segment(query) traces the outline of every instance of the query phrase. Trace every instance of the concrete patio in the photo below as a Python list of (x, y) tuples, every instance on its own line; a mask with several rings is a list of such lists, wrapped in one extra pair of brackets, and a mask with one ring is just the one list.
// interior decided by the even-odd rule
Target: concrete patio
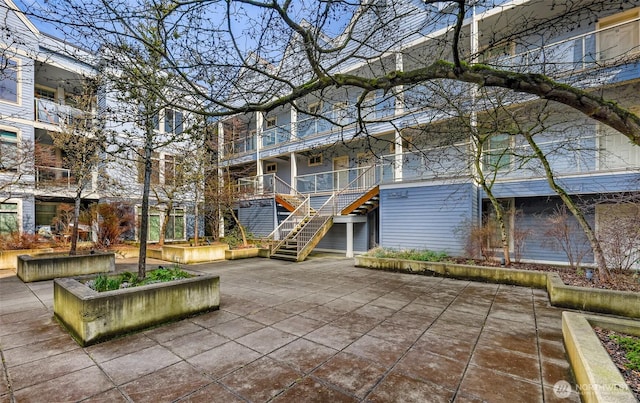
[[(560, 380), (574, 384), (562, 343), (561, 310), (551, 307), (543, 290), (353, 268), (353, 260), (329, 255), (317, 255), (300, 264), (258, 258), (193, 265), (189, 269), (221, 276), (221, 310), (81, 349), (53, 319), (53, 281), (23, 284), (11, 270), (0, 271), (0, 350), (3, 366), (0, 376), (0, 402), (129, 402), (201, 401), (206, 402), (443, 402), (559, 402), (579, 401), (579, 396), (554, 387)], [(135, 270), (134, 260), (118, 261), (118, 270)], [(150, 261), (149, 268), (155, 268), (160, 261)]]

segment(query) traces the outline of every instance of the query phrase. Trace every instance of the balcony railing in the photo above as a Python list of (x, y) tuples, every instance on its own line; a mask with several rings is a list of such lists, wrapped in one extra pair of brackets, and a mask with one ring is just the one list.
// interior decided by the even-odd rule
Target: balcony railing
[[(640, 53), (640, 44), (638, 37), (640, 19), (635, 19), (631, 21), (626, 21), (617, 25), (596, 30), (513, 55), (506, 55), (488, 59), (485, 63), (506, 68), (515, 68), (519, 70), (550, 75), (559, 75), (590, 68), (604, 66), (608, 64), (615, 64)], [(625, 42), (621, 35), (614, 34), (625, 29), (637, 31), (635, 35), (631, 35), (629, 41)]]
[[(265, 174), (265, 175), (242, 178), (238, 179), (237, 185), (237, 189), (240, 195), (245, 196), (263, 196), (268, 197), (273, 195), (276, 190), (277, 183), (275, 174)], [(288, 189), (286, 193), (289, 193)]]
[(291, 135), (291, 124), (285, 124), (287, 125), (278, 126), (266, 129), (262, 133), (262, 147), (266, 147), (290, 141)]
[(72, 189), (72, 184), (75, 188), (76, 180), (71, 174), (69, 169), (53, 167), (37, 166), (36, 169), (36, 188), (51, 188), (53, 187), (68, 190)]
[[(347, 185), (352, 184), (353, 190), (367, 190), (382, 179), (382, 166), (380, 165), (375, 169), (369, 170), (370, 166), (349, 169), (337, 170), (297, 176), (294, 178), (297, 191), (305, 194), (316, 193), (332, 193), (344, 189)], [(357, 178), (360, 178), (354, 184), (353, 181)]]
[[(64, 168), (40, 166), (35, 166), (35, 180), (37, 189), (44, 189), (68, 191), (75, 191), (78, 187), (77, 179), (72, 175), (69, 169)], [(97, 176), (97, 172), (93, 172), (91, 178), (86, 180), (83, 189), (85, 191), (96, 191)]]
[(73, 124), (75, 119), (82, 118), (86, 118), (87, 114), (90, 113), (67, 105), (63, 105), (50, 100), (37, 98), (35, 100), (35, 113), (36, 121), (56, 125), (66, 125)]

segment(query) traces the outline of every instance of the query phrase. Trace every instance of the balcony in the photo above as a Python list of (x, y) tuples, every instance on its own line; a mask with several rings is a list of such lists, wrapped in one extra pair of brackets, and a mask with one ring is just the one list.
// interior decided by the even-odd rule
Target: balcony
[[(71, 173), (69, 169), (56, 167), (36, 166), (35, 176), (36, 189), (43, 189), (65, 191), (74, 191), (78, 188), (76, 179)], [(95, 172), (91, 180), (87, 181), (84, 189), (87, 191), (94, 191), (95, 189), (94, 182), (95, 184)]]
[(640, 17), (624, 22), (576, 36), (523, 52), (487, 58), (484, 63), (497, 67), (544, 74), (554, 77), (563, 76), (583, 70), (618, 65), (636, 58), (640, 55), (639, 33), (640, 29)]
[(35, 117), (36, 121), (49, 124), (58, 125), (64, 125), (73, 124), (74, 120), (78, 118), (85, 118), (88, 112), (66, 105), (59, 104), (53, 101), (41, 98), (35, 98)]
[(267, 147), (290, 141), (291, 135), (291, 124), (285, 124), (287, 125), (277, 126), (265, 129), (262, 133), (262, 147)]

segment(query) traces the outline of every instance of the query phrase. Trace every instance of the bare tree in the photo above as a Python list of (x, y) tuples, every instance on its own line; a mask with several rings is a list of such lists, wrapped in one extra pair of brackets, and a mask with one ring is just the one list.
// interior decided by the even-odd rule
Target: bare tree
[[(154, 53), (164, 73), (181, 78), (180, 91), (206, 101), (193, 106), (192, 111), (214, 117), (221, 117), (248, 112), (268, 112), (286, 104), (299, 112), (321, 113), (301, 109), (297, 102), (306, 97), (317, 97), (336, 104), (356, 93), (360, 133), (366, 134), (367, 122), (386, 120), (397, 128), (400, 123), (392, 118), (372, 119), (365, 111), (370, 94), (396, 94), (402, 99), (406, 87), (443, 81), (456, 93), (460, 83), (470, 84), (471, 92), (481, 88), (501, 88), (511, 91), (518, 102), (540, 99), (567, 106), (589, 118), (614, 128), (636, 145), (640, 145), (640, 118), (621, 105), (606, 98), (617, 95), (613, 92), (591, 90), (600, 83), (595, 76), (570, 73), (584, 69), (586, 64), (602, 67), (630, 59), (625, 53), (612, 58), (603, 51), (594, 63), (586, 58), (570, 63), (554, 63), (552, 56), (569, 52), (561, 46), (544, 46), (533, 53), (531, 38), (539, 38), (540, 44), (552, 43), (584, 23), (593, 24), (600, 15), (627, 9), (638, 3), (625, 1), (569, 0), (560, 5), (542, 0), (527, 3), (520, 14), (508, 8), (485, 21), (467, 20), (476, 12), (499, 6), (492, 1), (438, 0), (387, 2), (376, 1), (352, 3), (344, 1), (321, 3), (262, 2), (240, 0), (233, 2), (196, 1), (166, 4), (97, 2), (80, 5), (63, 1), (49, 18), (65, 20), (65, 29), (79, 33), (92, 32), (103, 43), (123, 36), (129, 44), (137, 44)], [(148, 27), (147, 16), (157, 14), (159, 8), (162, 34), (150, 39), (143, 27)], [(346, 105), (326, 119), (338, 128), (353, 124), (340, 113), (350, 107)], [(403, 45), (419, 42), (424, 33), (433, 33), (440, 32), (407, 53)], [(503, 57), (504, 49), (512, 46), (522, 50), (523, 58)], [(548, 13), (530, 13), (528, 7), (549, 9)], [(165, 94), (156, 92), (160, 100), (172, 104)], [(599, 267), (605, 271), (605, 262), (596, 255)], [(240, 16), (244, 24), (240, 27), (233, 26)], [(481, 37), (478, 32), (479, 23), (484, 23)], [(508, 25), (499, 18), (509, 18)], [(216, 20), (207, 15), (220, 15)], [(428, 104), (418, 112), (428, 110)]]
[(71, 187), (74, 195), (74, 205), (71, 226), (71, 237), (70, 254), (75, 256), (77, 248), (81, 202), (86, 189), (93, 189), (93, 184), (98, 182), (97, 173), (103, 158), (101, 151), (105, 143), (105, 139), (102, 122), (95, 117), (95, 97), (98, 86), (97, 79), (87, 79), (82, 93), (72, 96), (79, 113), (72, 115), (59, 116), (60, 130), (50, 132), (54, 146), (63, 151), (63, 166), (69, 171), (66, 180)]

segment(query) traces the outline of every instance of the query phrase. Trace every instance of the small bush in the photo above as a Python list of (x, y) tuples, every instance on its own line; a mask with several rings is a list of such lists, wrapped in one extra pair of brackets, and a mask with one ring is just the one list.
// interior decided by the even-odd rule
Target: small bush
[(31, 234), (14, 232), (10, 235), (0, 236), (0, 250), (9, 250), (28, 249), (32, 249), (42, 247), (39, 236), (36, 234)]
[(417, 261), (440, 262), (445, 261), (449, 259), (449, 256), (443, 252), (436, 252), (429, 250), (410, 249), (406, 250), (396, 250), (379, 247), (371, 250), (367, 253), (368, 256), (372, 256), (378, 258), (391, 258), (413, 260)]

